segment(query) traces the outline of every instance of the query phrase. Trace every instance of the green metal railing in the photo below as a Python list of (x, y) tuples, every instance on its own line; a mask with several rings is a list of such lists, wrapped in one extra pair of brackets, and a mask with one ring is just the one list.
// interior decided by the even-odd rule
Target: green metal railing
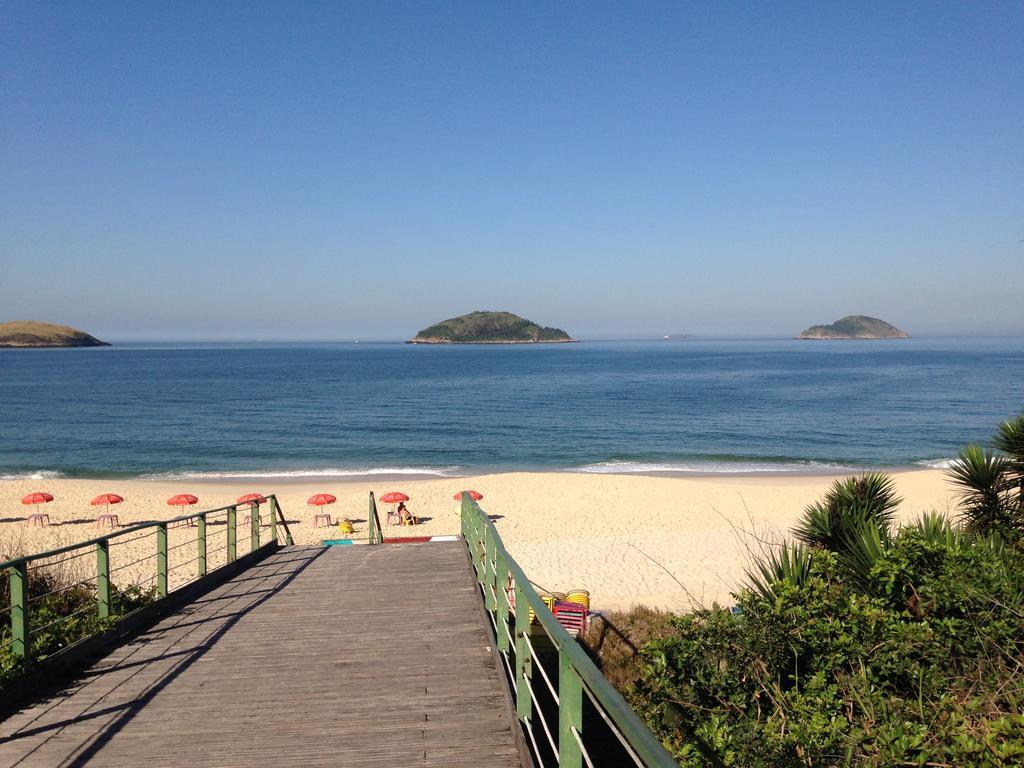
[(484, 604), (493, 627), (498, 651), (512, 685), (517, 716), (529, 740), (532, 756), (540, 766), (557, 763), (560, 768), (581, 768), (585, 766), (634, 764), (641, 767), (677, 768), (678, 764), (598, 669), (573, 637), (559, 624), (516, 561), (508, 554), (492, 521), (468, 495), (462, 493), (461, 526), (482, 593)]
[(384, 537), (376, 505), (374, 493), (371, 491), (369, 494), (368, 529), (368, 543), (372, 545), (384, 543)]
[[(0, 631), (0, 651), (7, 646), (26, 668), (32, 663), (32, 636), (82, 614), (86, 609), (51, 619), (45, 625), (33, 626), (33, 609), (40, 600), (76, 589), (95, 589), (95, 607), (88, 610), (100, 618), (111, 618), (116, 611), (112, 600), (116, 584), (152, 588), (155, 598), (164, 598), (173, 590), (185, 586), (235, 561), (242, 555), (258, 550), (262, 544), (280, 540), (280, 531), (284, 532), (284, 544), (292, 544), (293, 540), (276, 495), (269, 495), (264, 502), (237, 504), (180, 516), (166, 520), (132, 525), (89, 540), (0, 563), (0, 573), (6, 571), (9, 582), (9, 607), (0, 610), (0, 614), (9, 613), (9, 633)], [(40, 595), (31, 595), (30, 582), (38, 577), (35, 571), (59, 568), (63, 573), (59, 587)], [(121, 554), (126, 546), (149, 536), (153, 537), (152, 549), (143, 557), (125, 561), (118, 560), (112, 553)], [(239, 507), (249, 508), (248, 547), (239, 545)], [(260, 505), (270, 506), (265, 523), (260, 513)], [(211, 548), (210, 543), (217, 545), (220, 533), (224, 536), (223, 544)], [(261, 540), (264, 529), (270, 533), (265, 543)], [(84, 559), (95, 557), (93, 568)], [(52, 605), (46, 607), (49, 614), (53, 612)]]

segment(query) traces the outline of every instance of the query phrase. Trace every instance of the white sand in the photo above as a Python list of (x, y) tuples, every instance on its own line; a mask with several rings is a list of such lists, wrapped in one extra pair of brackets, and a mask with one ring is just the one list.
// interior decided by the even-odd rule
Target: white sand
[[(336, 519), (346, 514), (356, 522), (357, 536), (365, 537), (368, 493), (400, 490), (411, 496), (410, 510), (429, 519), (415, 528), (385, 527), (385, 535), (431, 535), (459, 533), (459, 507), (452, 495), (468, 486), (486, 495), (480, 506), (494, 517), (505, 545), (535, 583), (549, 590), (589, 589), (595, 609), (643, 604), (681, 610), (696, 604), (731, 603), (730, 593), (743, 583), (749, 550), (780, 539), (799, 516), (804, 506), (820, 497), (835, 478), (821, 475), (664, 477), (562, 473), (514, 473), (451, 479), (288, 483), (127, 481), (123, 480), (21, 480), (0, 482), (0, 559), (14, 549), (35, 552), (100, 535), (92, 521), (104, 509), (89, 506), (89, 500), (100, 493), (116, 492), (127, 500), (111, 509), (123, 524), (174, 517), (181, 512), (166, 505), (166, 498), (184, 491), (200, 497), (193, 512), (232, 503), (247, 492), (277, 493), (296, 542), (306, 544), (337, 536), (337, 531), (312, 528), (313, 515), (320, 511), (305, 504), (312, 493), (327, 492), (337, 496), (339, 502), (324, 509)], [(955, 491), (940, 470), (896, 472), (897, 489), (904, 498), (901, 514), (905, 520), (930, 510), (949, 511), (955, 508)], [(121, 569), (120, 576), (143, 579), (153, 572), (154, 537), (150, 535), (116, 547), (112, 553), (112, 568), (142, 559), (141, 563)], [(195, 529), (171, 529), (172, 565), (177, 563), (175, 582), (185, 579), (193, 567)], [(23, 519), (32, 510), (20, 503), (21, 496), (36, 490), (49, 491), (57, 500), (38, 509), (51, 517), (49, 528), (28, 528)], [(211, 550), (224, 545), (224, 525), (211, 525)], [(73, 562), (86, 574), (93, 566), (94, 556), (87, 554)], [(248, 551), (248, 528), (239, 532), (239, 554)], [(222, 552), (211, 555), (211, 566), (224, 558)], [(382, 523), (387, 505), (379, 504)]]

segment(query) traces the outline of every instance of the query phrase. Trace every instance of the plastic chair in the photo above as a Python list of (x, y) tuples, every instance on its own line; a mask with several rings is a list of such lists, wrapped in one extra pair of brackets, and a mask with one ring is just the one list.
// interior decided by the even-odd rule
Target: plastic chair
[(189, 518), (185, 520), (179, 520), (171, 522), (169, 525), (170, 528), (185, 527), (196, 527), (195, 518)]
[(334, 524), (330, 515), (328, 514), (315, 514), (313, 520), (313, 525), (315, 528), (324, 527), (332, 527)]
[(119, 520), (117, 515), (111, 514), (101, 514), (96, 520), (96, 524), (98, 528), (109, 528), (111, 529), (119, 527)]
[(554, 605), (552, 611), (556, 620), (571, 634), (579, 636), (585, 633), (589, 609), (577, 603), (565, 601), (557, 601)]

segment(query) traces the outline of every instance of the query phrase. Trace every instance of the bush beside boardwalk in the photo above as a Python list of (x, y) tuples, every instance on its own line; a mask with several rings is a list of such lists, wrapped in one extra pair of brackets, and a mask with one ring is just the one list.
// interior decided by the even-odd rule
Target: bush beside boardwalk
[(1007, 436), (1024, 434), (1024, 417), (1003, 424), (995, 444), (1005, 455), (966, 448), (950, 472), (965, 492), (958, 526), (934, 514), (894, 532), (888, 514), (895, 502), (880, 475), (837, 483), (821, 503), (810, 506), (797, 530), (800, 541), (763, 562), (751, 575), (751, 587), (737, 594), (739, 614), (718, 607), (675, 617), (643, 609), (609, 615), (607, 623), (595, 622), (586, 639), (614, 681), (684, 766), (788, 767), (793, 766), (1018, 766), (1024, 763), (1024, 504), (1020, 493), (1024, 455)]

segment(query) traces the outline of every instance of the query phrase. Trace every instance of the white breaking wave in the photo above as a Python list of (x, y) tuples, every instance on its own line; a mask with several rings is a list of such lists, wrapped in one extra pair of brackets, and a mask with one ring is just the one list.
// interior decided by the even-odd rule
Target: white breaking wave
[(813, 461), (803, 462), (775, 462), (713, 461), (712, 460), (675, 463), (651, 463), (627, 461), (610, 461), (591, 464), (572, 470), (585, 473), (606, 474), (668, 473), (760, 473), (811, 472), (815, 473), (842, 472), (855, 472), (864, 469), (845, 465)]
[(40, 480), (52, 479), (60, 477), (64, 474), (55, 470), (41, 470), (34, 472), (29, 472), (14, 474), (6, 474), (0, 475), (0, 481)]
[(952, 466), (954, 459), (949, 458), (945, 459), (923, 460), (915, 462), (915, 465), (935, 469), (947, 469)]
[(444, 467), (373, 467), (362, 469), (351, 469), (333, 468), (288, 470), (207, 472), (175, 472), (153, 473), (142, 475), (142, 479), (153, 480), (186, 480), (266, 478), (270, 479), (318, 477), (354, 477), (384, 475), (429, 475), (443, 477), (457, 477), (462, 467), (456, 466)]

